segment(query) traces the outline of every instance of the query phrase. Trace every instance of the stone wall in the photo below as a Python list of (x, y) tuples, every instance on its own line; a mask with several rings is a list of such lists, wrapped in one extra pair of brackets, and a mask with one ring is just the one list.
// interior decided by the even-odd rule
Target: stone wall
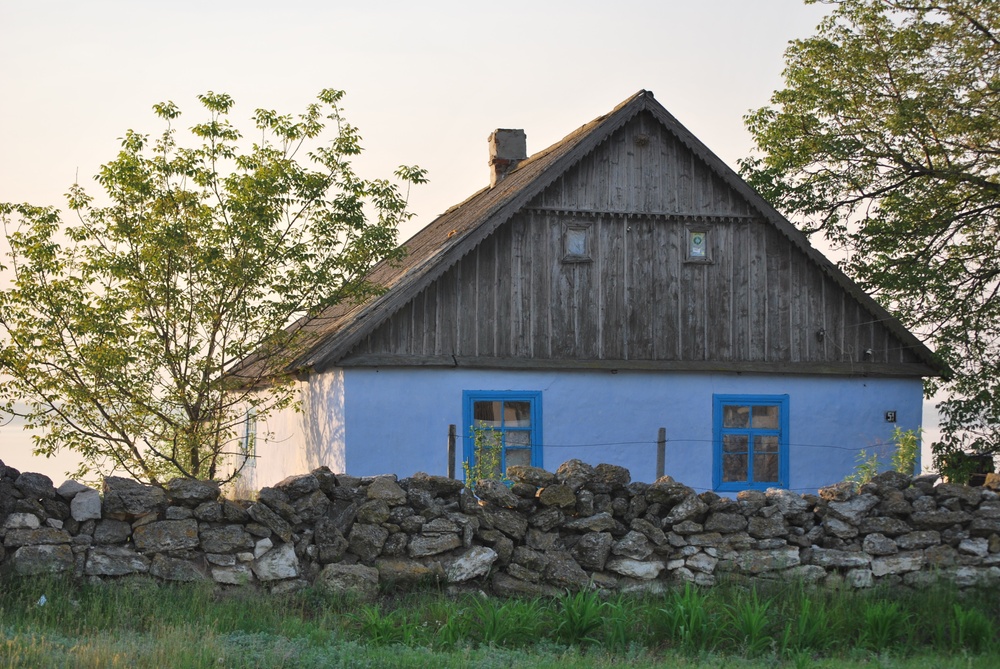
[(179, 479), (159, 488), (109, 476), (100, 492), (71, 481), (56, 489), (49, 478), (0, 465), (0, 568), (6, 573), (68, 572), (78, 577), (112, 578), (144, 573), (168, 581), (212, 580), (225, 585), (257, 584), (277, 593), (313, 583), (373, 595), (380, 583), (401, 585), (433, 581), (505, 595), (548, 595), (592, 585), (612, 591), (655, 591), (684, 580), (708, 586), (728, 574), (862, 588), (880, 584), (920, 586), (940, 577), (962, 587), (1000, 583), (1000, 495), (990, 489), (934, 483), (934, 477), (909, 477), (889, 471), (859, 489), (842, 483), (805, 496), (781, 489), (741, 492), (735, 500), (695, 490), (665, 477), (651, 484), (632, 482), (626, 469), (571, 460), (552, 473), (529, 467), (511, 467), (512, 486), (481, 480), (472, 496), (459, 481), (437, 476), (355, 478), (321, 468), (261, 490), (255, 502), (224, 500), (217, 484)]

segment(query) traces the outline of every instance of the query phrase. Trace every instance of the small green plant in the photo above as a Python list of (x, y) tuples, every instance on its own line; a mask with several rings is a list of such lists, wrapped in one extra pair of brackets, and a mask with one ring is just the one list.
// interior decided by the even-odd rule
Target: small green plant
[(902, 608), (899, 602), (882, 600), (867, 602), (862, 611), (862, 619), (863, 623), (858, 644), (864, 648), (874, 651), (879, 652), (894, 648), (899, 645), (908, 628), (910, 616)]
[(878, 454), (873, 452), (870, 456), (865, 449), (861, 449), (856, 458), (857, 463), (853, 474), (846, 477), (845, 480), (854, 483), (856, 487), (860, 487), (870, 482), (878, 472), (879, 464)]
[(473, 444), (473, 455), (471, 460), (466, 460), (463, 464), (466, 487), (474, 492), (476, 482), (484, 479), (507, 480), (502, 467), (502, 435), (496, 430), (480, 427), (471, 427), (470, 434)]
[(900, 473), (912, 476), (914, 474), (921, 441), (922, 429), (904, 430), (897, 426), (894, 430), (891, 438), (895, 448), (891, 461), (893, 469)]
[(686, 583), (683, 591), (674, 592), (670, 598), (668, 606), (659, 610), (664, 617), (668, 635), (682, 649), (688, 652), (697, 652), (710, 650), (716, 640), (716, 626), (708, 610), (707, 597), (690, 583)]
[(596, 592), (589, 590), (582, 590), (574, 594), (566, 593), (559, 599), (556, 614), (558, 622), (556, 628), (557, 635), (564, 641), (572, 645), (600, 643), (594, 634), (602, 627), (607, 604), (600, 599)]
[(747, 657), (756, 657), (771, 649), (774, 643), (774, 638), (767, 633), (770, 623), (769, 616), (770, 600), (760, 600), (755, 588), (750, 593), (738, 598), (736, 602), (726, 608), (727, 616), (733, 628), (733, 640), (740, 646)]
[(953, 614), (949, 622), (949, 628), (952, 647), (956, 650), (963, 650), (975, 653), (981, 653), (990, 649), (995, 641), (995, 634), (994, 627), (989, 618), (977, 609), (967, 609), (958, 604), (953, 604)]
[(780, 643), (782, 651), (791, 657), (808, 656), (811, 651), (824, 652), (833, 644), (837, 633), (837, 627), (828, 610), (803, 591), (799, 597), (797, 610), (785, 626)]

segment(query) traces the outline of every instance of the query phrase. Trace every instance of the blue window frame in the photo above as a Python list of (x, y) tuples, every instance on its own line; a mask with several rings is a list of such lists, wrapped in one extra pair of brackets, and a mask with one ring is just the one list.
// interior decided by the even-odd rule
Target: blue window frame
[(788, 487), (788, 443), (789, 395), (715, 395), (713, 417), (714, 448), (713, 459), (713, 482), (716, 490), (727, 491), (776, 487)]
[(500, 451), (500, 468), (498, 475), (512, 465), (526, 465), (542, 467), (541, 437), (542, 433), (541, 392), (535, 391), (463, 391), (463, 459), (471, 465), (475, 463), (475, 436), (477, 432), (481, 435), (480, 440), (487, 448), (494, 444)]

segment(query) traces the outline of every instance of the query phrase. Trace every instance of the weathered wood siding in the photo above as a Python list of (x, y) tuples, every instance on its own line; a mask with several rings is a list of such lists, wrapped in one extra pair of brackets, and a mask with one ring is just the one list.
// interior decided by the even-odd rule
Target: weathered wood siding
[[(400, 364), (445, 364), (451, 359), (507, 361), (626, 361), (724, 363), (721, 368), (739, 368), (739, 363), (774, 364), (776, 371), (792, 363), (913, 363), (919, 359), (790, 241), (753, 212), (753, 208), (652, 118), (641, 114), (615, 134), (360, 343), (342, 364), (362, 364), (399, 357)], [(590, 262), (563, 262), (566, 226), (588, 226)], [(689, 228), (707, 230), (712, 262), (684, 261)]]

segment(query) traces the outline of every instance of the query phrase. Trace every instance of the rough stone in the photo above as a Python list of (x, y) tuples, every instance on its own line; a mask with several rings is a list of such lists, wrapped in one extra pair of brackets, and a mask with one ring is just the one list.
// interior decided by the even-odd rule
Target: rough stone
[(8, 548), (30, 545), (44, 545), (69, 544), (71, 540), (69, 533), (64, 530), (48, 527), (40, 527), (36, 529), (15, 529), (7, 530), (4, 539), (4, 546)]
[(614, 543), (612, 550), (613, 555), (639, 560), (643, 560), (653, 553), (653, 547), (645, 535), (640, 532), (634, 530), (629, 532), (620, 540)]
[(686, 559), (685, 566), (694, 572), (713, 573), (719, 561), (718, 558), (714, 557), (702, 552), (700, 552)]
[(939, 501), (950, 499), (958, 499), (965, 506), (970, 507), (974, 507), (978, 505), (982, 497), (982, 492), (981, 488), (949, 483), (942, 483), (934, 487), (934, 493)]
[(494, 594), (501, 597), (526, 597), (530, 598), (543, 597), (554, 597), (563, 593), (559, 588), (549, 585), (522, 580), (501, 572), (496, 572), (493, 577), (491, 585)]
[(765, 572), (782, 570), (799, 565), (800, 561), (799, 549), (794, 547), (787, 547), (778, 549), (766, 550), (748, 550), (737, 555), (734, 560), (734, 565), (739, 571), (749, 574), (759, 574)]
[(812, 549), (810, 560), (812, 564), (824, 567), (841, 568), (866, 568), (870, 566), (871, 561), (871, 557), (864, 553), (816, 547)]
[(10, 514), (3, 523), (3, 530), (24, 529), (31, 530), (40, 528), (41, 524), (38, 517), (35, 514), (20, 512)]
[(749, 519), (747, 527), (747, 531), (750, 536), (759, 539), (764, 539), (787, 535), (788, 530), (788, 526), (783, 516), (779, 514), (774, 514), (770, 518), (759, 516), (754, 516)]
[(16, 549), (10, 559), (16, 573), (23, 576), (66, 572), (74, 570), (75, 560), (71, 547), (67, 544), (51, 545), (26, 545)]
[(708, 511), (708, 505), (695, 495), (692, 495), (685, 498), (676, 505), (664, 518), (664, 522), (671, 525), (680, 523), (689, 520), (695, 521), (700, 517), (704, 516)]
[(769, 488), (765, 493), (768, 503), (778, 508), (780, 512), (783, 516), (790, 516), (804, 512), (810, 511), (811, 507), (809, 503), (800, 495), (790, 490), (781, 488)]
[(823, 521), (822, 525), (827, 533), (841, 539), (850, 539), (856, 537), (859, 533), (858, 528), (854, 525), (835, 517), (828, 517)]
[(873, 558), (871, 564), (871, 569), (874, 576), (879, 577), (891, 574), (898, 574), (918, 570), (924, 566), (925, 562), (925, 558), (923, 554), (919, 552), (913, 552), (909, 553), (902, 553), (895, 555)]
[(325, 566), (317, 578), (317, 586), (322, 590), (332, 595), (343, 596), (347, 595), (368, 601), (374, 600), (378, 594), (379, 571), (375, 568), (357, 564), (351, 565), (338, 563)]
[(210, 569), (212, 579), (216, 582), (221, 584), (239, 586), (247, 585), (254, 582), (255, 578), (252, 570), (250, 566), (246, 564), (236, 564), (231, 566), (215, 566)]
[[(274, 488), (283, 492), (287, 495), (289, 500), (293, 500), (308, 495), (320, 489), (320, 478), (314, 473), (290, 476), (275, 484)], [(327, 468), (326, 472), (319, 471), (321, 476), (332, 474)]]
[(563, 528), (574, 531), (598, 532), (602, 532), (618, 528), (619, 524), (610, 513), (604, 512), (588, 517), (582, 518), (564, 523)]
[(636, 560), (629, 558), (610, 558), (605, 566), (607, 570), (627, 577), (645, 580), (651, 580), (657, 578), (660, 573), (665, 567), (665, 563), (657, 560), (645, 561)]
[(35, 473), (25, 472), (16, 477), (14, 484), (23, 493), (26, 498), (38, 499), (42, 498), (47, 499), (56, 499), (57, 493), (52, 481), (49, 477), (39, 473)]
[(625, 488), (631, 481), (631, 475), (628, 469), (620, 466), (608, 464), (597, 464), (594, 469), (594, 474), (591, 480), (587, 484), (586, 488), (595, 493), (610, 493)]
[(899, 518), (885, 517), (879, 517), (871, 517), (863, 519), (860, 524), (859, 529), (862, 534), (880, 534), (891, 537), (896, 537), (907, 533), (911, 531), (909, 524)]
[(960, 511), (929, 511), (927, 512), (915, 512), (911, 517), (912, 523), (915, 529), (920, 530), (933, 530), (942, 531), (950, 528), (953, 526), (971, 522), (972, 518), (968, 513)]
[(547, 582), (559, 588), (574, 590), (581, 589), (587, 586), (589, 582), (589, 576), (573, 558), (570, 553), (562, 551), (553, 551), (547, 555), (550, 559), (544, 574)]
[(693, 489), (685, 485), (676, 482), (668, 476), (659, 479), (648, 487), (644, 492), (646, 499), (649, 504), (663, 504), (672, 507), (690, 496), (696, 496)]
[(78, 522), (84, 522), (88, 520), (99, 520), (102, 516), (102, 502), (101, 497), (98, 491), (87, 488), (75, 495), (70, 503), (71, 517)]
[(391, 511), (389, 505), (385, 500), (379, 499), (371, 499), (360, 506), (357, 511), (356, 522), (371, 525), (378, 525), (388, 522)]
[(84, 573), (90, 576), (120, 576), (137, 573), (147, 573), (150, 568), (150, 559), (136, 552), (132, 546), (94, 546), (88, 553)]
[(165, 484), (164, 488), (169, 498), (176, 502), (182, 502), (189, 506), (194, 507), (204, 502), (215, 501), (220, 497), (220, 486), (218, 482), (198, 480), (187, 478), (176, 478)]
[(480, 519), (488, 528), (496, 529), (515, 540), (522, 540), (527, 532), (528, 523), (524, 516), (512, 510), (489, 506), (481, 506), (476, 510)]
[(865, 536), (862, 544), (862, 548), (864, 552), (870, 555), (875, 556), (891, 555), (899, 552), (899, 548), (895, 541), (881, 534), (876, 533)]
[(426, 557), (446, 552), (463, 546), (461, 540), (457, 534), (436, 534), (428, 536), (422, 535), (411, 538), (407, 549), (410, 556), (414, 558)]
[(879, 502), (879, 498), (870, 494), (863, 494), (842, 502), (833, 501), (827, 505), (827, 509), (832, 516), (852, 525), (858, 526), (862, 520)]
[(391, 506), (398, 506), (406, 503), (407, 499), (407, 494), (397, 482), (389, 477), (378, 477), (368, 486), (366, 495), (369, 499), (382, 501)]
[(503, 508), (511, 509), (515, 509), (519, 506), (520, 500), (503, 482), (496, 480), (482, 480), (477, 482), (475, 490), (476, 495), (481, 499), (487, 502)]
[[(379, 556), (389, 535), (389, 531), (378, 525), (355, 523), (347, 538), (349, 550), (357, 556), (362, 563), (371, 563)], [(414, 544), (411, 543), (411, 551)]]
[(958, 551), (962, 554), (975, 556), (980, 558), (985, 557), (989, 554), (989, 543), (987, 539), (981, 537), (966, 539), (961, 541), (958, 547)]
[(446, 575), (448, 582), (454, 583), (467, 581), (488, 574), (498, 555), (494, 550), (484, 547), (472, 547), (448, 565), (446, 569)]
[(62, 498), (69, 501), (72, 500), (78, 493), (93, 489), (83, 484), (72, 480), (65, 480), (56, 490), (57, 494)]
[(285, 543), (273, 548), (256, 559), (252, 564), (252, 569), (257, 578), (261, 581), (270, 581), (299, 577), (300, 567), (293, 545)]
[(556, 480), (571, 487), (575, 491), (581, 489), (594, 479), (596, 473), (594, 467), (578, 459), (571, 459), (559, 466), (555, 473)]
[(594, 571), (602, 571), (610, 554), (613, 540), (612, 534), (606, 532), (591, 532), (582, 536), (572, 550), (572, 554), (581, 567)]
[[(429, 475), (422, 472), (417, 472), (414, 476), (407, 480), (411, 491), (415, 488), (425, 490), (436, 496), (445, 496), (457, 493), (464, 488), (464, 483), (459, 480), (450, 478), (443, 476)], [(517, 467), (509, 467), (507, 476), (513, 479), (512, 472)]]
[(133, 530), (132, 537), (137, 550), (141, 552), (160, 552), (193, 549), (199, 546), (198, 526), (197, 521), (190, 519), (189, 520), (167, 521), (159, 521), (141, 526)]
[(197, 582), (209, 579), (203, 566), (192, 561), (172, 557), (159, 553), (154, 556), (148, 572), (158, 578), (169, 581), (188, 582)]
[(285, 520), (271, 509), (268, 505), (261, 503), (256, 503), (247, 508), (247, 512), (251, 519), (273, 531), (283, 542), (288, 543), (292, 541), (292, 528)]
[(94, 543), (99, 545), (118, 544), (123, 544), (131, 537), (132, 531), (131, 525), (124, 521), (109, 519), (105, 519), (96, 523), (93, 536)]
[(568, 509), (576, 506), (577, 500), (576, 494), (571, 486), (564, 484), (548, 485), (538, 491), (538, 501), (542, 506), (551, 507), (556, 507)]
[(243, 527), (236, 525), (227, 525), (219, 527), (203, 529), (200, 534), (201, 547), (205, 552), (216, 553), (232, 553), (253, 548), (255, 543), (251, 535), (245, 531)]
[(104, 479), (103, 490), (103, 514), (105, 518), (132, 521), (140, 517), (163, 511), (167, 505), (167, 496), (163, 489), (153, 486), (144, 485), (133, 480), (119, 477), (110, 476)]

